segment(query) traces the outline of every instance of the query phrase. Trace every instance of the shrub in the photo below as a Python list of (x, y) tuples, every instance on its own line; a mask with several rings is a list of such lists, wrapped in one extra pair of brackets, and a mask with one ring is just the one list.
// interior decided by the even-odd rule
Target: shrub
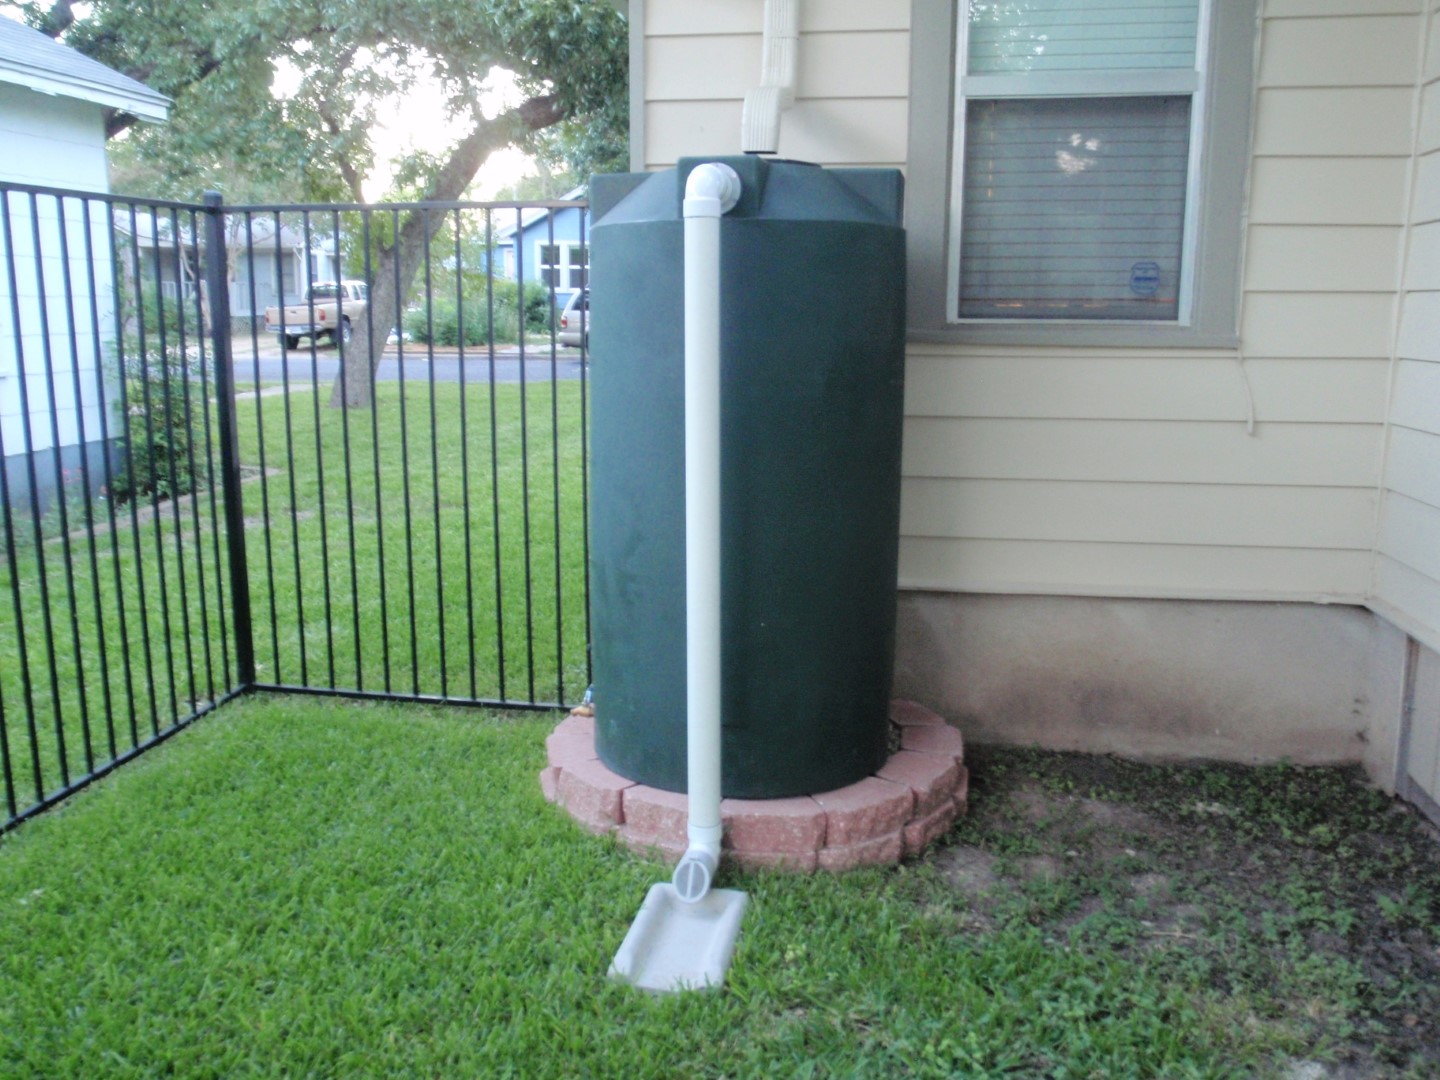
[[(135, 343), (127, 351), (124, 374), (127, 411), (123, 423), (124, 455), (111, 492), (117, 503), (144, 496), (173, 497), (189, 493), (204, 485), (204, 477), (198, 470), (204, 454), (203, 435), (204, 411), (209, 405), (201, 391), (199, 361), (168, 345), (163, 354), (148, 344), (143, 355)], [(192, 473), (192, 457), (197, 467)]]
[(162, 296), (159, 285), (148, 280), (143, 284), (138, 297), (128, 295), (125, 301), (129, 334), (137, 336), (143, 325), (147, 347), (158, 347), (162, 326), (167, 346), (179, 343), (182, 321), (187, 338), (193, 339), (198, 333), (194, 301)]
[[(494, 340), (498, 343), (518, 342), (520, 297), (517, 283), (501, 279), (492, 280), (488, 292), (482, 275), (466, 275), (463, 299), (463, 326), (466, 347), (485, 345), (490, 339), (492, 307), (494, 320)], [(404, 313), (404, 328), (411, 341), (453, 347), (459, 343), (462, 311), (453, 292), (437, 286), (432, 294), (428, 310), (423, 304)], [(531, 283), (524, 292), (524, 320), (526, 333), (545, 333), (550, 327), (550, 296), (548, 290)]]

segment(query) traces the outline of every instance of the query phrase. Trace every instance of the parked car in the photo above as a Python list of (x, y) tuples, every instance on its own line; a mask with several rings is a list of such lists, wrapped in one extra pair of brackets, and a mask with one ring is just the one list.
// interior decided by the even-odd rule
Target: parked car
[(571, 295), (560, 317), (558, 332), (558, 342), (563, 345), (579, 346), (583, 344), (587, 347), (590, 328), (588, 287)]
[(302, 303), (287, 305), (283, 309), (273, 306), (267, 308), (265, 314), (267, 332), (282, 336), (286, 349), (296, 349), (302, 337), (312, 337), (318, 343), (323, 335), (333, 343), (342, 341), (348, 344), (352, 336), (352, 320), (363, 317), (368, 304), (368, 287), (364, 282), (348, 280), (339, 282), (324, 282), (313, 285)]

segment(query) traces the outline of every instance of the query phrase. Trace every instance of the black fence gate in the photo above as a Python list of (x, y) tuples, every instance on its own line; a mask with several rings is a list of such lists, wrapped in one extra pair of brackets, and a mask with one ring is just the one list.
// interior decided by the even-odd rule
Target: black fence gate
[(232, 698), (253, 689), (524, 708), (571, 705), (588, 686), (586, 208), (583, 202), (224, 206), (216, 196), (199, 205), (0, 184), (0, 569), (9, 610), (0, 620), (0, 772), (7, 829), (53, 804)]

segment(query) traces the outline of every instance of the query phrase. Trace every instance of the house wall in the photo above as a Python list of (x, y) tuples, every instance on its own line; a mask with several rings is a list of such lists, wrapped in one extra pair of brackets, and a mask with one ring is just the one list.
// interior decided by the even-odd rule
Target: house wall
[(103, 124), (103, 111), (100, 106), (68, 98), (41, 94), (19, 86), (0, 84), (0, 138), (7, 152), (0, 156), (0, 180), (90, 191), (108, 191), (108, 174)]
[(1399, 321), (1388, 413), (1388, 437), (1374, 565), (1373, 605), (1417, 638), (1403, 779), (1435, 804), (1440, 798), (1440, 656), (1433, 650), (1440, 649), (1440, 20), (1432, 3), (1425, 32), (1426, 48), (1415, 103), (1418, 120), (1414, 135)]
[(1407, 674), (1405, 706), (1399, 750), (1401, 763), (1398, 787), (1400, 793), (1415, 802), (1436, 824), (1440, 826), (1440, 654), (1412, 639)]
[[(977, 659), (960, 628), (994, 624), (1003, 607), (1014, 649), (985, 651), (987, 680), (1034, 679), (1033, 655), (1060, 656), (1045, 640), (1051, 612), (1021, 603), (1022, 596), (1191, 599), (1202, 618), (1165, 625), (1137, 615), (1178, 656), (1206, 647), (1211, 631), (1230, 636), (1254, 663), (1248, 676), (1223, 663), (1193, 667), (1219, 683), (1199, 699), (1216, 709), (1270, 683), (1287, 719), (1256, 743), (1273, 751), (1305, 736), (1307, 707), (1283, 689), (1310, 666), (1291, 642), (1315, 634), (1316, 619), (1352, 643), (1368, 600), (1377, 527), (1413, 539), (1413, 526), (1391, 518), (1432, 514), (1440, 538), (1440, 492), (1427, 503), (1389, 498), (1382, 518), (1379, 496), (1419, 75), (1425, 26), (1420, 0), (1263, 0), (1259, 33), (1238, 349), (1081, 348), (911, 344), (908, 350), (900, 582), (902, 589), (900, 682), (996, 737), (1041, 738), (1054, 726), (1014, 723), (1015, 699), (955, 691)], [(802, 5), (797, 104), (782, 120), (780, 154), (830, 165), (906, 166), (910, 1), (836, 0)], [(762, 0), (646, 0), (631, 7), (642, 23), (640, 152), (645, 168), (666, 168), (682, 155), (737, 153), (742, 96), (760, 72)], [(1384, 783), (1394, 780), (1395, 706), (1401, 679), (1399, 652), (1391, 646), (1378, 679), (1393, 689), (1382, 708), (1355, 707), (1355, 681), (1318, 756), (1361, 757), (1367, 740), (1388, 739), (1371, 768)], [(1078, 716), (1146, 635), (1131, 633), (1060, 667), (1069, 706), (1047, 714)], [(933, 677), (915, 679), (918, 642), (935, 626), (951, 627), (948, 652), (927, 646)], [(1107, 600), (1095, 600), (1070, 625), (1118, 634)], [(1174, 697), (1160, 688), (1131, 702), (1130, 715), (1162, 714)], [(1413, 383), (1434, 366), (1430, 412), (1440, 414), (1440, 364), (1428, 363), (1399, 371)], [(1440, 621), (1440, 543), (1427, 554), (1435, 618)], [(1243, 758), (1248, 729), (1242, 719), (1230, 749)], [(1319, 601), (1332, 607), (1270, 606), (1272, 601)], [(1199, 739), (1195, 752), (1223, 752), (1220, 743)]]
[[(233, 262), (229, 291), (232, 318), (244, 323), (236, 328), (248, 330), (252, 318), (263, 319), (264, 310), (283, 299), (286, 304), (303, 302), (306, 278), (304, 258), (300, 251), (286, 240), (281, 247), (278, 272), (275, 249), (268, 236), (255, 236), (253, 251), (246, 252), (243, 235), (231, 244), (227, 257)], [(319, 282), (339, 280), (345, 276), (338, 255), (312, 251), (315, 268), (314, 281)], [(277, 273), (282, 287), (277, 290)], [(242, 226), (229, 226), (238, 231)]]
[[(541, 276), (541, 264), (539, 260), (539, 246), (546, 244), (578, 244), (581, 239), (581, 215), (579, 209), (563, 208), (547, 216), (543, 214), (520, 231), (524, 277), (527, 282), (539, 281)], [(513, 236), (497, 245), (501, 255), (498, 273), (514, 281), (519, 277), (515, 240)], [(504, 224), (503, 216), (507, 211), (498, 211), (497, 222)], [(570, 289), (562, 287), (561, 292), (569, 293)], [(588, 236), (588, 222), (585, 230)]]
[(1015, 743), (1166, 759), (1193, 757), (1250, 762), (1285, 759), (1304, 764), (1358, 761), (1386, 788), (1395, 786), (1407, 640), (1400, 630), (1364, 608), (1338, 605), (975, 595), (966, 597), (910, 591), (900, 594), (895, 694), (924, 702), (957, 722), (975, 741)]
[[(0, 432), (0, 446), (7, 460), (10, 498), (29, 499), (29, 472), (23, 451), (49, 451), (58, 446), (62, 452), (36, 454), (37, 498), (44, 504), (59, 475), (70, 472), (69, 484), (77, 480), (81, 444), (90, 444), (90, 457), (103, 439), (101, 405), (105, 397), (97, 350), (113, 337), (113, 279), (105, 252), (109, 227), (103, 203), (89, 206), (91, 243), (102, 256), (95, 259), (93, 275), (85, 250), (85, 211), (75, 199), (64, 202), (64, 237), (69, 250), (68, 268), (61, 246), (61, 213), (54, 198), (39, 196), (33, 217), (28, 196), (11, 195), (8, 206), (11, 251), (6, 252), (4, 233), (0, 233)], [(0, 180), (100, 193), (109, 190), (101, 107), (0, 84)], [(11, 303), (12, 269), (20, 323), (18, 337)], [(25, 375), (23, 396), (20, 375), (22, 363)], [(22, 404), (28, 395), (28, 419)], [(40, 254), (36, 256), (37, 222)]]
[[(1418, 0), (1269, 0), (1261, 39), (1241, 350), (911, 346), (908, 353), (901, 586), (943, 591), (1363, 602), (1368, 592), (1411, 127), (1419, 26)], [(780, 155), (831, 164), (905, 167), (909, 2), (845, 2), (804, 5), (797, 106), (783, 117)], [(684, 154), (737, 152), (742, 94), (759, 77), (762, 0), (646, 0), (644, 162), (665, 168)], [(1248, 377), (1258, 424), (1246, 433)]]

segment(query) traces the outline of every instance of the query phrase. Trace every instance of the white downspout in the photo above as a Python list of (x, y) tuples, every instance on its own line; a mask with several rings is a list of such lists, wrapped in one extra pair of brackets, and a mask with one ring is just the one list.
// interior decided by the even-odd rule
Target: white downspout
[(764, 10), (761, 85), (747, 92), (742, 109), (742, 150), (747, 153), (777, 153), (781, 112), (794, 105), (798, 47), (799, 0), (766, 0)]
[(693, 903), (708, 894), (719, 861), (721, 845), (721, 605), (720, 554), (720, 218), (738, 202), (742, 183), (734, 170), (720, 162), (697, 165), (687, 179), (683, 203), (684, 290), (687, 726), (688, 848), (672, 878), (678, 898)]

